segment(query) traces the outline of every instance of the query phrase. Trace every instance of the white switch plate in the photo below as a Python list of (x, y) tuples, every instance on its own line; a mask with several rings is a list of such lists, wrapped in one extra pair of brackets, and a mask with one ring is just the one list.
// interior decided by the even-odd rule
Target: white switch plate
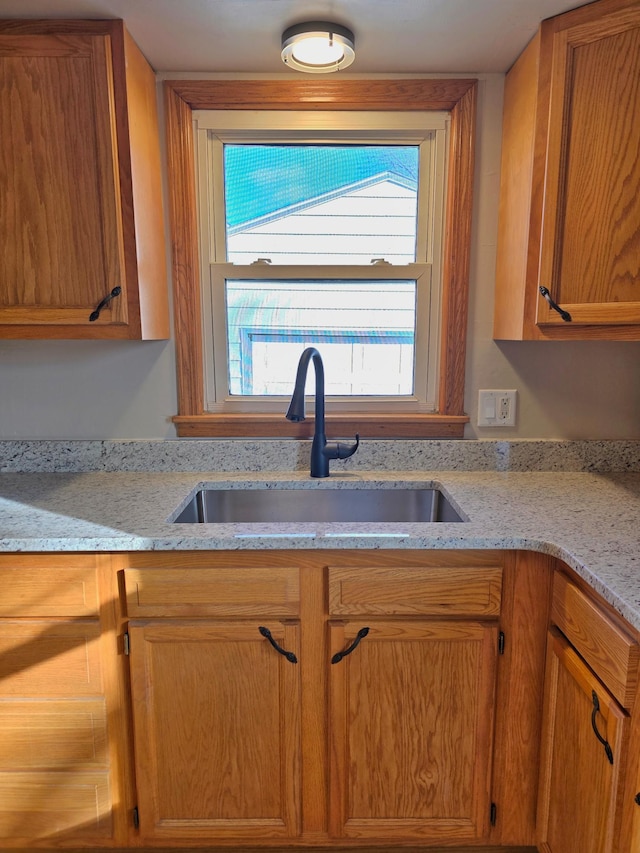
[(479, 390), (477, 426), (482, 427), (500, 427), (515, 426), (516, 418), (516, 390)]

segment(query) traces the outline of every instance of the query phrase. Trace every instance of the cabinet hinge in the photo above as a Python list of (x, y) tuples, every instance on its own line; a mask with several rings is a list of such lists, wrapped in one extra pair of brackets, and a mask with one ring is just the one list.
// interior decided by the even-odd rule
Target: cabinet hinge
[(124, 655), (128, 656), (130, 653), (130, 638), (128, 632), (124, 632), (123, 637), (123, 649)]
[(500, 655), (504, 655), (505, 645), (505, 637), (504, 632), (500, 631), (498, 637), (498, 651)]
[(133, 825), (135, 829), (138, 829), (140, 824), (139, 817), (139, 811), (137, 806), (136, 805), (133, 809), (132, 814)]
[(497, 808), (495, 803), (491, 803), (490, 810), (490, 822), (491, 826), (495, 826), (496, 825), (497, 813)]

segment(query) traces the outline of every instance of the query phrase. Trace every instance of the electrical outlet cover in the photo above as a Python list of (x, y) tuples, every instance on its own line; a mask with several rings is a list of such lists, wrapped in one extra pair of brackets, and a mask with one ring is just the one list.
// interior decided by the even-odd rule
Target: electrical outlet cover
[(506, 427), (515, 426), (516, 418), (516, 390), (479, 390), (477, 427)]

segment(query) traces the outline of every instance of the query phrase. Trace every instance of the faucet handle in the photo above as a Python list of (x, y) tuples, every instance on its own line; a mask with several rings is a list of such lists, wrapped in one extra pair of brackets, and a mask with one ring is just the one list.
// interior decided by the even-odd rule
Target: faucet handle
[(323, 455), (329, 459), (344, 459), (350, 457), (356, 452), (359, 446), (359, 434), (356, 434), (355, 439), (355, 444), (349, 445), (339, 442), (328, 442), (323, 449)]

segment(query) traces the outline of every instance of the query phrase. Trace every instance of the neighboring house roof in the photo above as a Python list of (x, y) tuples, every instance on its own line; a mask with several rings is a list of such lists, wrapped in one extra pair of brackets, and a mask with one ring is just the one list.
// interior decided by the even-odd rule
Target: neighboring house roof
[(323, 264), (368, 264), (375, 258), (384, 258), (391, 263), (407, 264), (415, 260), (417, 198), (416, 181), (385, 171), (250, 220), (229, 230), (227, 237), (227, 252), (229, 261), (238, 264), (252, 263), (259, 258), (269, 258), (272, 263)]
[(228, 237), (236, 234), (245, 232), (280, 219), (307, 211), (311, 208), (345, 196), (352, 195), (381, 184), (388, 182), (408, 190), (415, 194), (417, 190), (417, 181), (391, 172), (385, 171), (364, 179), (342, 186), (331, 191), (314, 197), (279, 209), (270, 213), (244, 222), (228, 229)]

